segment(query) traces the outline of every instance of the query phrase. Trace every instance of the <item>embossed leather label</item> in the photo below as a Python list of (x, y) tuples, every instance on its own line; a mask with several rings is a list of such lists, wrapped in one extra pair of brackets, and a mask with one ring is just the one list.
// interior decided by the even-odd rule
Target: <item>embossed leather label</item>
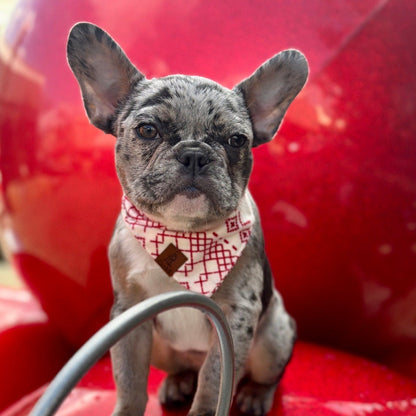
[(188, 259), (175, 245), (171, 243), (163, 251), (155, 260), (162, 269), (166, 272), (168, 276), (172, 276)]

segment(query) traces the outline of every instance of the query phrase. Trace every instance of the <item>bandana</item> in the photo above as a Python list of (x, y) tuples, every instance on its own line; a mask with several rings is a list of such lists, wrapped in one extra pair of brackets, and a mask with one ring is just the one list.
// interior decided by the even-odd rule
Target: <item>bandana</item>
[(245, 247), (250, 237), (255, 218), (251, 207), (249, 194), (246, 192), (237, 209), (217, 227), (209, 230), (194, 232), (187, 232), (172, 230), (160, 223), (152, 220), (143, 212), (139, 210), (124, 195), (122, 201), (122, 216), (127, 226), (131, 231), (136, 239), (166, 273), (187, 289), (209, 296), (213, 295), (239, 258)]

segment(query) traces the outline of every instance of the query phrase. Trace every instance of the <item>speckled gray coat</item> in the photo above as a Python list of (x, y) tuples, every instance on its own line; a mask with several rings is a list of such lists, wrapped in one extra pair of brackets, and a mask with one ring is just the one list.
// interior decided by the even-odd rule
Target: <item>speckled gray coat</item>
[[(117, 173), (123, 190), (131, 202), (150, 217), (175, 230), (192, 231), (208, 229), (227, 217), (238, 205), (246, 190), (252, 167), (251, 149), (273, 138), (289, 105), (307, 81), (308, 67), (304, 56), (296, 50), (284, 51), (267, 61), (251, 76), (230, 90), (210, 80), (194, 76), (175, 75), (149, 80), (134, 67), (117, 44), (101, 29), (89, 23), (80, 23), (72, 29), (68, 42), (68, 61), (80, 85), (87, 114), (93, 125), (117, 137), (115, 149)], [(160, 389), (159, 396), (164, 406), (174, 406), (192, 400), (189, 415), (214, 415), (219, 387), (220, 369), (219, 352), (211, 326), (204, 315), (195, 309), (181, 308), (160, 314), (157, 319), (136, 329), (113, 347), (111, 352), (114, 375), (117, 387), (117, 401), (113, 416), (143, 415), (147, 400), (147, 376), (150, 363), (167, 371), (168, 375)], [(236, 402), (243, 414), (264, 415), (271, 409), (274, 392), (292, 352), (296, 332), (294, 323), (285, 310), (282, 299), (275, 288), (268, 261), (264, 251), (263, 236), (255, 203), (251, 200), (257, 219), (248, 244), (232, 270), (212, 297), (225, 313), (233, 335), (236, 369)], [(109, 250), (114, 297), (113, 317), (145, 298), (172, 290), (182, 290), (181, 286), (163, 272), (137, 241), (119, 217)]]

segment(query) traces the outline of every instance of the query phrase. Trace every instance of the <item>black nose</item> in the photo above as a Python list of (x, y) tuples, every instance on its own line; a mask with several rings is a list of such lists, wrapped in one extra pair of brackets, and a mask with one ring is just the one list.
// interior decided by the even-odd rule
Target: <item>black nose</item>
[(192, 149), (187, 149), (177, 155), (177, 160), (184, 166), (185, 166), (188, 171), (194, 175), (201, 173), (204, 166), (209, 165), (210, 161), (207, 155), (199, 149), (190, 148)]

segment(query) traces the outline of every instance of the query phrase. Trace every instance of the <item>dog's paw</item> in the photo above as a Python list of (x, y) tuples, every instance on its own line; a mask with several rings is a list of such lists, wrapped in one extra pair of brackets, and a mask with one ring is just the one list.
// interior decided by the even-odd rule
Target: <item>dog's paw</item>
[(206, 411), (196, 412), (193, 411), (189, 412), (187, 416), (215, 416), (216, 412), (217, 411), (211, 410), (210, 411)]
[(141, 415), (144, 413), (141, 413), (135, 410), (125, 409), (115, 409), (111, 415), (112, 416), (134, 416)]
[(277, 386), (276, 384), (266, 385), (259, 384), (252, 381), (249, 381), (242, 386), (236, 397), (236, 404), (241, 413), (252, 416), (264, 416), (271, 410), (273, 403), (274, 395)]
[(162, 405), (168, 408), (175, 408), (180, 407), (190, 402), (195, 392), (197, 380), (197, 373), (192, 371), (186, 371), (173, 375), (168, 375), (166, 379), (163, 382), (159, 390), (159, 400)]

